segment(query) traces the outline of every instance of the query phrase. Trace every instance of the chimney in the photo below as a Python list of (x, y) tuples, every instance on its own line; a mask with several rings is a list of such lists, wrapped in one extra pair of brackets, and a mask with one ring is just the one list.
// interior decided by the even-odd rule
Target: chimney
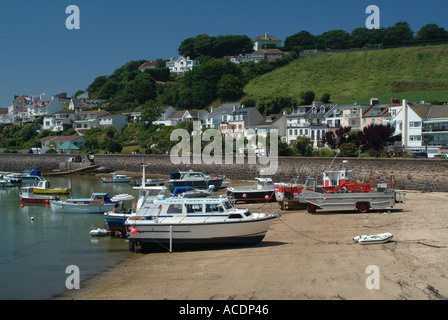
[(267, 31), (265, 34), (265, 40), (269, 40), (269, 34)]

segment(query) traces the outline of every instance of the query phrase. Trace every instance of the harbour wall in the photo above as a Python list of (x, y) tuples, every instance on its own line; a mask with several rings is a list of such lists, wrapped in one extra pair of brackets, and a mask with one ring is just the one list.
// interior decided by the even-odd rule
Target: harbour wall
[[(334, 170), (343, 165), (350, 169), (349, 177), (366, 182), (375, 179), (375, 183), (389, 183), (392, 175), (396, 180), (396, 188), (404, 190), (433, 191), (448, 192), (448, 159), (407, 159), (395, 158), (391, 159), (373, 158), (339, 158), (279, 157), (276, 174), (271, 176), (275, 182), (290, 182), (295, 179), (302, 184), (308, 176), (314, 176), (321, 182), (322, 172), (330, 167)], [(225, 175), (228, 179), (250, 180), (260, 176), (260, 169), (268, 166), (260, 164), (258, 157), (255, 164), (249, 164), (246, 156), (244, 164), (235, 164), (235, 157), (232, 164), (195, 164), (191, 162), (188, 166), (184, 164), (173, 164), (169, 156), (163, 155), (95, 155), (94, 163), (102, 168), (111, 171), (124, 171), (133, 172), (136, 179), (141, 175), (141, 164), (149, 164), (146, 170), (148, 177), (164, 176), (178, 170), (197, 170), (212, 175)], [(42, 155), (30, 154), (0, 154), (0, 171), (20, 172), (26, 169), (37, 169), (44, 173), (73, 170), (90, 165), (88, 161), (84, 163), (70, 163), (65, 161), (71, 155), (46, 154)], [(342, 160), (347, 160), (348, 164), (342, 164)]]

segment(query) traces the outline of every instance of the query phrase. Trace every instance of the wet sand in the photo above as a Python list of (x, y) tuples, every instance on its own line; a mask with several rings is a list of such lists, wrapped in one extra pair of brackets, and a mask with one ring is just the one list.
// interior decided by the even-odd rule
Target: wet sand
[[(325, 212), (318, 210), (316, 214), (310, 214), (303, 210), (280, 211), (278, 203), (270, 203), (263, 206), (262, 212), (281, 212), (282, 216), (274, 222), (261, 244), (255, 246), (207, 250), (137, 254), (114, 268), (81, 284), (81, 289), (67, 291), (56, 299), (93, 300), (99, 299), (136, 300), (144, 299), (193, 300), (328, 300), (332, 299), (365, 300), (389, 299), (393, 300), (448, 299), (448, 210), (447, 205), (448, 193), (434, 193), (406, 192), (406, 203), (398, 205), (388, 213), (381, 211), (363, 214), (352, 212)], [(394, 235), (393, 241), (384, 244), (362, 245), (352, 242), (355, 235), (390, 232)], [(257, 212), (257, 204), (248, 205), (238, 204), (239, 207), (248, 207)], [(375, 275), (380, 288), (370, 288), (374, 282), (370, 281)], [(377, 273), (367, 270), (369, 266), (375, 266)]]

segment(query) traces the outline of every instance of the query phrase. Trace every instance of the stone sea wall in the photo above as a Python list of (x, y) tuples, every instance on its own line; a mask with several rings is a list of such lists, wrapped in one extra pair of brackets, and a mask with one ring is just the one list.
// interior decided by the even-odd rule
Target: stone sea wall
[[(392, 175), (396, 178), (396, 188), (406, 190), (435, 191), (448, 192), (448, 159), (397, 159), (335, 158), (279, 157), (278, 162), (278, 168), (276, 174), (272, 176), (274, 182), (289, 182), (294, 179), (303, 184), (307, 176), (313, 176), (321, 180), (321, 172), (329, 168), (336, 169), (341, 165), (343, 160), (348, 160), (348, 164), (344, 164), (349, 168), (351, 178), (367, 182), (374, 178), (376, 183), (389, 182)], [(95, 163), (112, 171), (128, 171), (135, 172), (135, 177), (140, 176), (142, 163), (149, 164), (147, 168), (147, 176), (169, 175), (171, 172), (188, 169), (202, 171), (211, 175), (225, 175), (230, 179), (250, 180), (260, 175), (259, 169), (266, 166), (261, 164), (258, 158), (256, 164), (247, 164), (247, 157), (244, 164), (189, 164), (187, 168), (184, 164), (173, 164), (169, 156), (161, 155), (95, 155)], [(68, 171), (71, 165), (72, 170), (83, 166), (87, 166), (89, 162), (81, 164), (64, 162), (70, 155), (61, 155), (47, 154), (43, 155), (27, 154), (0, 154), (0, 171), (6, 171), (21, 172), (22, 170), (34, 168), (46, 173), (55, 170)]]

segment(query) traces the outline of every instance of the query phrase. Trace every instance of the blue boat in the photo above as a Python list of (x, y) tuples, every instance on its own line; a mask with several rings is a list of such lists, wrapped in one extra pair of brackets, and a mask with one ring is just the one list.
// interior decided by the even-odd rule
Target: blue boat
[(42, 176), (40, 171), (35, 169), (28, 169), (23, 171), (19, 174), (19, 176), (22, 180), (22, 182), (34, 182), (44, 180), (46, 179)]

